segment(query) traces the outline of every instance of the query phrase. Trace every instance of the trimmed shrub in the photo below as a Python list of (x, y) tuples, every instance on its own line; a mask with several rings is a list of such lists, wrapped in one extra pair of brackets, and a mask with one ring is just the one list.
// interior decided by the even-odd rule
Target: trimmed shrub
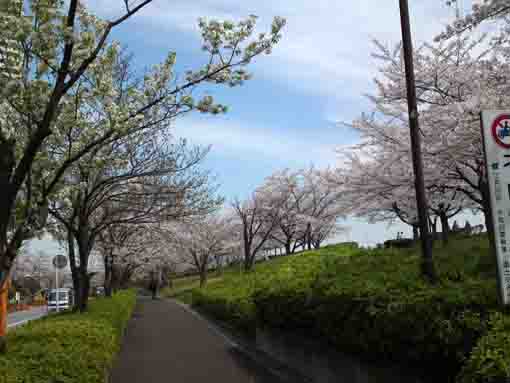
[(490, 321), (490, 331), (478, 341), (462, 370), (458, 378), (458, 383), (506, 383), (510, 381), (510, 316), (498, 312), (492, 314)]
[(97, 299), (90, 302), (89, 312), (83, 314), (65, 313), (50, 316), (29, 323), (9, 333), (7, 337), (8, 347), (7, 354), (0, 356), (0, 383), (7, 383), (104, 383), (105, 377), (112, 365), (115, 356), (119, 349), (122, 335), (136, 303), (136, 295), (134, 291), (124, 291), (116, 294), (110, 299)]
[[(439, 270), (440, 284), (433, 286), (425, 282), (419, 273), (420, 265), (419, 249), (349, 250), (332, 247), (277, 261), (267, 262), (256, 267), (254, 272), (240, 276), (231, 274), (221, 282), (200, 291), (193, 290), (193, 303), (219, 318), (253, 333), (256, 326), (267, 326), (284, 330), (298, 331), (318, 337), (342, 350), (360, 354), (364, 357), (411, 363), (426, 368), (432, 366), (452, 381), (468, 358), (473, 369), (463, 368), (463, 376), (473, 377), (476, 371), (485, 376), (477, 364), (482, 359), (484, 366), (494, 347), (499, 347), (501, 339), (507, 340), (507, 327), (496, 326), (490, 318), (498, 309), (494, 261), (488, 254), (488, 244), (485, 238), (474, 237), (453, 242), (449, 248), (436, 249), (436, 262)], [(505, 336), (495, 335), (494, 330)]]
[(216, 318), (229, 324), (249, 337), (254, 337), (256, 326), (255, 307), (253, 302), (250, 297), (250, 293), (248, 289), (238, 288), (234, 294), (230, 288), (226, 290), (219, 288), (212, 291), (201, 289), (197, 289), (193, 291), (192, 300), (193, 306), (202, 309)]
[(416, 241), (412, 239), (408, 239), (402, 238), (404, 239), (398, 239), (388, 240), (384, 242), (384, 247), (387, 248), (393, 248), (391, 247), (398, 248), (411, 248), (415, 246), (416, 245)]

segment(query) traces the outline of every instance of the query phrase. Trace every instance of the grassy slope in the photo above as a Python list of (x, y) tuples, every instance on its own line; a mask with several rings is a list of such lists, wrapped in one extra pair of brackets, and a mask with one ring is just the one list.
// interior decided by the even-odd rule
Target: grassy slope
[[(507, 366), (510, 361), (506, 352), (498, 349), (502, 336), (506, 336), (507, 318), (498, 314), (494, 263), (488, 252), (488, 244), (484, 237), (454, 240), (447, 248), (437, 248), (435, 254), (441, 280), (438, 286), (431, 286), (420, 279), (418, 250), (353, 250), (334, 246), (292, 257), (285, 257), (257, 265), (254, 272), (242, 275), (231, 271), (205, 289), (193, 289), (193, 304), (251, 334), (257, 325), (296, 330), (301, 329), (321, 337), (342, 349), (366, 355), (421, 363), (440, 364), (454, 375), (464, 366), (458, 379), (466, 381), (491, 381), (487, 374), (496, 377), (510, 377)], [(477, 342), (471, 359), (467, 359)]]
[[(166, 287), (161, 292), (162, 295), (169, 298), (174, 298), (182, 302), (190, 304), (192, 297), (192, 291), (199, 288), (200, 282), (200, 278), (197, 276), (188, 276), (184, 277), (176, 278), (173, 282), (173, 288)], [(223, 276), (216, 273), (211, 273), (208, 279), (208, 286), (212, 285), (223, 280)]]

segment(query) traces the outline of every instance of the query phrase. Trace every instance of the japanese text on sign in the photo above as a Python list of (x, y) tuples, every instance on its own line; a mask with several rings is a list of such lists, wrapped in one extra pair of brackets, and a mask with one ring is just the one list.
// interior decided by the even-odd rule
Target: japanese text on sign
[(510, 230), (510, 111), (484, 111), (482, 114), (482, 129), (484, 141), (485, 155), (488, 182), (489, 184), (492, 212), (498, 268), (498, 275), (501, 297), (504, 304), (510, 304), (510, 240), (509, 236)]

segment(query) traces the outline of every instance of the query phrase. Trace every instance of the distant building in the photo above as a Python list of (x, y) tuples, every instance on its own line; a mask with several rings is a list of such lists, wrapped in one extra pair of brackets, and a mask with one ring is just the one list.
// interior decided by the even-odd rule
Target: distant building
[(0, 31), (3, 31), (0, 34), (0, 76), (6, 76), (10, 78), (20, 78), (22, 69), (22, 53), (17, 41), (15, 40), (14, 31), (8, 27), (17, 18), (23, 17), (23, 0), (0, 0)]

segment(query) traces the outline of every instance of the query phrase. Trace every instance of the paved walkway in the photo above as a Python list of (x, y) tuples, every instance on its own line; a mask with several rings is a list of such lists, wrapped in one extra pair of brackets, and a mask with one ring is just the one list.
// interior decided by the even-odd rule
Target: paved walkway
[(121, 351), (112, 372), (111, 383), (147, 383), (152, 382), (195, 383), (278, 383), (279, 381), (257, 366), (237, 350), (236, 345), (216, 331), (205, 321), (178, 304), (167, 300), (153, 300), (142, 298), (128, 327)]

